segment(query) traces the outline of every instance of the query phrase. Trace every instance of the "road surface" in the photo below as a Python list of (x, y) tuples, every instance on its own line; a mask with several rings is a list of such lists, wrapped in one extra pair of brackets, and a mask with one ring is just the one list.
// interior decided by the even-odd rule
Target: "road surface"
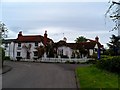
[(79, 66), (81, 65), (69, 64), (61, 64), (55, 63), (57, 64), (53, 63), (42, 63), (26, 62), (14, 62), (8, 61), (6, 62), (5, 63), (5, 64), (13, 67), (14, 68), (10, 71), (4, 74), (3, 73), (2, 79), (3, 77), (2, 83), (2, 87), (5, 88), (77, 88), (76, 80), (75, 75), (74, 69)]

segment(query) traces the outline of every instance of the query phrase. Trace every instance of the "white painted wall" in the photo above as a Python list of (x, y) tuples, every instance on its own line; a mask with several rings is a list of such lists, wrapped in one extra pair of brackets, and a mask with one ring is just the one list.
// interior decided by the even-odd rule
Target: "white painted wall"
[(58, 47), (57, 53), (59, 51), (62, 51), (63, 49), (63, 55), (66, 55), (70, 58), (72, 55), (72, 49), (70, 47), (63, 46), (59, 47)]
[(89, 53), (91, 57), (93, 54), (93, 49), (89, 49)]
[[(16, 60), (17, 54), (17, 52), (20, 52), (22, 54), (20, 55), (22, 58), (26, 58), (27, 54), (27, 52), (26, 48), (23, 48), (23, 45), (29, 46), (30, 43), (31, 45), (31, 47), (29, 51), (30, 51), (30, 59), (33, 59), (34, 57), (34, 51), (38, 51), (35, 49), (35, 43), (34, 42), (26, 43), (21, 43), (21, 47), (18, 47), (18, 43), (13, 43), (13, 41), (7, 49), (6, 51), (6, 56), (9, 56), (8, 53), (10, 51), (10, 56), (11, 58)], [(43, 45), (43, 44), (41, 41), (39, 44), (38, 42), (38, 46)], [(10, 47), (10, 50), (7, 50), (9, 49)]]

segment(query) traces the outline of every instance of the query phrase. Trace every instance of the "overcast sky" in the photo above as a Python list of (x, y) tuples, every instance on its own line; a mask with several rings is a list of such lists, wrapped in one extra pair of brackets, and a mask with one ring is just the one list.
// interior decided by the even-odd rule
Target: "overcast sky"
[[(113, 33), (114, 34), (117, 35), (117, 31), (109, 32), (113, 25), (112, 21), (107, 18), (107, 20), (104, 15), (108, 8), (110, 4), (109, 5), (108, 0), (89, 0), (89, 3), (88, 0), (73, 0), (64, 0), (67, 2), (65, 2), (62, 0), (57, 0), (55, 3), (55, 0), (50, 0), (48, 3), (47, 0), (38, 0), (28, 0), (5, 0), (1, 3), (0, 12), (2, 12), (2, 17), (0, 13), (0, 20), (5, 23), (9, 30), (8, 34), (8, 38), (17, 38), (17, 35), (19, 31), (22, 31), (24, 35), (43, 35), (45, 30), (47, 30), (48, 34), (48, 37), (52, 39), (56, 42), (64, 38), (62, 37), (64, 36), (67, 38), (67, 42), (74, 42), (75, 39), (80, 36), (85, 36), (86, 38), (93, 39), (97, 36), (100, 38), (100, 42), (106, 46), (105, 44), (109, 42), (109, 39)], [(105, 23), (106, 21), (106, 25)]]

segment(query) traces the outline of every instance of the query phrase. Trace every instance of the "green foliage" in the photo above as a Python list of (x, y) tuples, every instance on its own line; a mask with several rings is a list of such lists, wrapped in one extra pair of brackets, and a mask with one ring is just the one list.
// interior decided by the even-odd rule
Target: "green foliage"
[(64, 63), (70, 63), (70, 61), (68, 60)]
[(96, 64), (97, 60), (89, 60), (85, 63), (88, 64)]
[(108, 49), (104, 51), (104, 55), (109, 55), (113, 56), (114, 55), (114, 51), (112, 49)]
[(112, 59), (113, 57), (114, 56), (105, 55), (101, 55), (101, 59), (103, 60)]
[(107, 44), (109, 48), (109, 54), (113, 56), (115, 56), (120, 55), (120, 40), (119, 42), (120, 38), (120, 37), (113, 35), (112, 36), (110, 39), (112, 40), (108, 43)]
[[(95, 90), (93, 89), (92, 88), (118, 88), (119, 84), (118, 86), (118, 76), (119, 75), (115, 74), (109, 72), (103, 71), (93, 66), (89, 66), (87, 67), (78, 67), (76, 70), (77, 78), (79, 82), (81, 88), (91, 88), (90, 90)], [(87, 90), (89, 89), (84, 89)]]
[(40, 46), (36, 48), (38, 52), (38, 58), (41, 58), (44, 54), (46, 50), (45, 49), (43, 46)]
[(82, 42), (86, 42), (87, 39), (83, 36), (79, 36), (81, 37), (76, 38), (75, 42), (77, 43)]
[(4, 59), (5, 60), (10, 60), (10, 57), (9, 56), (5, 56)]
[(95, 59), (97, 59), (97, 53), (94, 53), (91, 57)]
[(6, 59), (5, 58), (5, 52), (3, 48), (2, 50), (2, 60)]
[(5, 24), (0, 21), (0, 31), (1, 29), (0, 34), (0, 39), (5, 38), (7, 37), (6, 33), (8, 30)]
[(22, 58), (23, 57), (16, 57), (17, 61), (20, 61)]
[(2, 67), (4, 62), (5, 56), (5, 52), (3, 48), (2, 49)]
[(65, 63), (70, 64), (76, 64), (78, 62), (72, 61), (67, 60)]
[(47, 53), (47, 57), (52, 58), (54, 58), (54, 49), (53, 45), (54, 47), (53, 43), (49, 43), (46, 48)]
[(100, 60), (96, 63), (96, 67), (98, 67), (98, 68), (106, 70), (110, 72), (120, 73), (120, 56), (115, 56), (113, 57), (101, 58), (101, 60)]

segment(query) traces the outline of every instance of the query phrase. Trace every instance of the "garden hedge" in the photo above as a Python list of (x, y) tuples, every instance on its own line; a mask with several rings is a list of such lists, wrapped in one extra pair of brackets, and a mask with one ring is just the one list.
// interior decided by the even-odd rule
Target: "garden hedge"
[(96, 66), (98, 68), (106, 70), (111, 72), (120, 73), (120, 56), (113, 56), (115, 57), (110, 58), (112, 57), (108, 58), (102, 58), (102, 59), (97, 61)]

